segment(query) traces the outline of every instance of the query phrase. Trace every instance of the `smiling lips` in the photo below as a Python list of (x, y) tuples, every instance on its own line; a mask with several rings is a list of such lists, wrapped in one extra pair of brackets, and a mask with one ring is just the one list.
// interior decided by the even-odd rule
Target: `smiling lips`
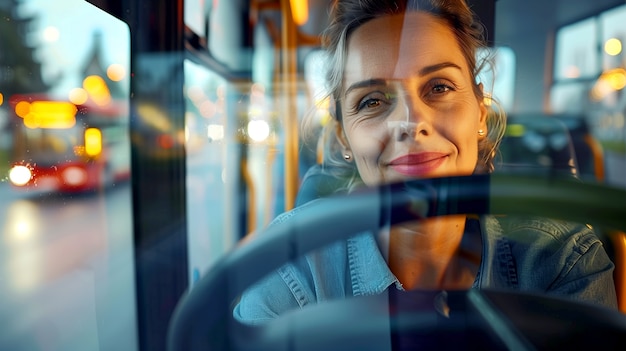
[(423, 152), (425, 153), (411, 154), (399, 157), (391, 161), (389, 165), (393, 170), (401, 174), (414, 177), (422, 177), (427, 175), (435, 170), (445, 161), (447, 154), (435, 152)]

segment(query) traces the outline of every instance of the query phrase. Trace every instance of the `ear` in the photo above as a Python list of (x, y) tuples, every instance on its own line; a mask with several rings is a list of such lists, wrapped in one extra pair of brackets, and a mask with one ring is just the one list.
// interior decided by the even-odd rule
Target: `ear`
[(481, 92), (481, 96), (483, 96), (483, 97), (479, 102), (478, 100), (479, 106), (479, 129), (485, 130), (484, 131), (486, 136), (487, 132), (488, 134), (487, 125), (487, 121), (488, 113), (489, 109), (485, 102), (484, 93), (484, 88), (482, 82), (477, 85)]
[(344, 150), (350, 150), (349, 142), (348, 142), (347, 138), (343, 129), (342, 123), (338, 121), (335, 121), (335, 134), (338, 141), (341, 145)]

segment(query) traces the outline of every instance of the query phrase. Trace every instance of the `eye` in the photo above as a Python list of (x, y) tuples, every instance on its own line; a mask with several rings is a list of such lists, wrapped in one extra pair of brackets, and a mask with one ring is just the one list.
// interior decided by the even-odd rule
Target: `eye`
[(446, 81), (442, 80), (435, 80), (430, 82), (428, 86), (427, 95), (443, 95), (456, 90), (452, 84)]
[(364, 108), (374, 108), (379, 106), (383, 103), (378, 99), (374, 99), (372, 98), (361, 102), (359, 106), (359, 110), (363, 109)]
[(438, 94), (445, 93), (452, 90), (452, 88), (451, 87), (444, 84), (438, 84), (433, 87), (432, 90), (433, 93)]
[(357, 111), (367, 110), (371, 110), (379, 108), (384, 105), (390, 105), (394, 99), (394, 95), (389, 93), (375, 92), (376, 93), (369, 94), (365, 97), (359, 102), (357, 107)]

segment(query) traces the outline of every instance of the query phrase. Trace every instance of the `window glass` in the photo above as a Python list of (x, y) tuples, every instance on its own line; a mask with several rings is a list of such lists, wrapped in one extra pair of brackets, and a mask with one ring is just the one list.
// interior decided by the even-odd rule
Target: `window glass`
[(199, 65), (187, 60), (184, 65), (185, 73), (185, 100), (186, 104), (185, 125), (187, 161), (187, 190), (188, 252), (190, 272), (190, 282), (197, 280), (201, 274), (225, 252), (231, 248), (237, 236), (235, 230), (227, 225), (226, 217), (234, 215), (229, 210), (234, 199), (226, 196), (228, 187), (236, 183), (236, 177), (227, 177), (232, 170), (228, 169), (228, 154), (232, 160), (236, 154), (226, 147), (234, 142), (231, 131), (231, 126), (227, 125), (226, 95), (227, 83), (223, 78)]
[(488, 56), (491, 61), (491, 66), (486, 66), (477, 77), (477, 81), (483, 84), (484, 92), (489, 96), (493, 96), (500, 103), (502, 108), (506, 111), (510, 111), (513, 106), (514, 88), (516, 64), (516, 59), (514, 51), (508, 47), (503, 46), (491, 49), (489, 52), (482, 52), (478, 54), (478, 57)]
[(137, 350), (130, 171), (129, 111), (130, 33), (125, 24), (84, 1), (78, 0), (45, 1), (41, 0), (3, 1), (0, 5), (0, 30), (4, 39), (0, 42), (0, 208), (0, 323), (4, 326), (0, 332), (0, 350)]
[(556, 32), (554, 75), (554, 82), (550, 87), (549, 102), (550, 110), (554, 113), (566, 113), (579, 118), (585, 126), (584, 133), (588, 133), (587, 148), (595, 151), (596, 174), (602, 174), (601, 178), (612, 184), (620, 186), (626, 185), (620, 175), (624, 170), (624, 158), (626, 147), (626, 134), (624, 112), (625, 101), (623, 91), (626, 84), (626, 64), (622, 47), (626, 33), (622, 24), (626, 18), (626, 7), (622, 5), (614, 8), (596, 13), (587, 18), (561, 28)]
[(187, 27), (192, 31), (199, 36), (203, 37), (207, 34), (205, 32), (207, 22), (206, 18), (209, 11), (209, 7), (214, 0), (186, 0), (184, 8), (184, 22)]
[(624, 23), (626, 20), (626, 5), (622, 5), (611, 10), (607, 11), (600, 16), (601, 32), (602, 58), (603, 58), (602, 65), (603, 69), (611, 69), (621, 67), (623, 68), (626, 64), (624, 52), (624, 47), (626, 40), (626, 30)]
[(584, 109), (588, 99), (590, 87), (590, 83), (586, 82), (563, 82), (552, 86), (550, 98), (551, 98), (551, 105), (554, 112), (559, 113), (567, 113), (565, 112), (575, 113)]
[(591, 18), (562, 28), (556, 33), (555, 64), (554, 70), (555, 80), (564, 79), (587, 78), (591, 77), (599, 72), (598, 59), (598, 53), (596, 45), (597, 30), (595, 18)]

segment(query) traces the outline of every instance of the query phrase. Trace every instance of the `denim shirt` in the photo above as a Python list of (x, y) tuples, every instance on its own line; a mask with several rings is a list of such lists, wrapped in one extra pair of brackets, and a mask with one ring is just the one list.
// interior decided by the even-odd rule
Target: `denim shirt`
[[(480, 266), (472, 287), (478, 289), (485, 288), (547, 294), (616, 308), (617, 302), (613, 277), (614, 266), (605, 251), (601, 242), (588, 225), (553, 220), (533, 218), (514, 218), (485, 216), (480, 218), (477, 230), (482, 239), (482, 256)], [(354, 296), (381, 294), (391, 287), (402, 290), (402, 286), (389, 268), (372, 233), (362, 233), (313, 252), (283, 266), (244, 292), (233, 312), (235, 319), (252, 324), (260, 323), (275, 318), (285, 312), (312, 304)], [(305, 205), (278, 216), (274, 222), (284, 222), (295, 216)]]

